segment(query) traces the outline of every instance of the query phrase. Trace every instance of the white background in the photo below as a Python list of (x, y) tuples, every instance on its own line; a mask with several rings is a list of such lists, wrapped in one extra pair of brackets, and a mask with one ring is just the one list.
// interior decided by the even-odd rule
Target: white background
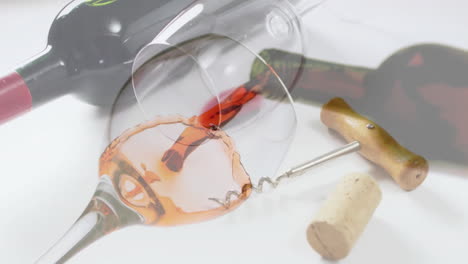
[[(381, 171), (354, 154), (312, 171), (303, 177), (272, 192), (252, 199), (234, 213), (214, 221), (196, 225), (173, 228), (133, 227), (115, 233), (99, 241), (74, 258), (70, 263), (281, 263), (327, 263), (310, 248), (305, 239), (305, 229), (329, 191), (342, 176), (350, 172), (371, 172), (379, 181), (383, 190), (383, 200), (374, 217), (349, 257), (339, 263), (468, 263), (468, 177), (466, 168), (448, 168), (433, 162), (431, 172), (423, 186), (411, 193), (403, 192)], [(32, 263), (64, 233), (85, 208), (97, 182), (97, 161), (108, 140), (105, 135), (109, 113), (79, 101), (71, 96), (66, 96), (14, 121), (0, 127), (0, 263)], [(468, 48), (467, 19), (468, 3), (461, 0), (332, 0), (328, 5), (305, 18), (310, 43), (309, 56), (323, 59), (370, 66), (376, 66), (387, 56), (399, 48), (417, 42), (430, 41)], [(0, 72), (5, 73), (28, 57), (42, 50), (51, 21), (66, 0), (1, 0), (0, 5)], [(298, 104), (299, 127), (297, 136), (285, 164), (285, 168), (337, 147), (344, 142), (329, 135), (318, 119), (318, 110), (314, 107)]]

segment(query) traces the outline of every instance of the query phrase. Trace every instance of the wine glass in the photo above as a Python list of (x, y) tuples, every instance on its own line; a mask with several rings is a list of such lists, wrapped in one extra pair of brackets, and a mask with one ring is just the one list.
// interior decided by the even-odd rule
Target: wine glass
[[(127, 84), (115, 104), (109, 133), (115, 138), (100, 157), (100, 182), (90, 203), (76, 223), (58, 243), (39, 259), (36, 263), (63, 263), (99, 238), (124, 227), (141, 224), (160, 226), (170, 226), (195, 223), (221, 216), (233, 210), (249, 197), (256, 184), (262, 177), (275, 175), (289, 147), (296, 128), (296, 117), (288, 88), (292, 88), (294, 78), (285, 83), (259, 53), (263, 48), (280, 48), (302, 53), (304, 46), (298, 10), (288, 1), (224, 1), (197, 1), (185, 10), (173, 21), (149, 44), (141, 50), (134, 63), (132, 81)], [(226, 193), (235, 194), (227, 205), (215, 200), (224, 197)], [(305, 3), (310, 1), (293, 1), (300, 6)]]

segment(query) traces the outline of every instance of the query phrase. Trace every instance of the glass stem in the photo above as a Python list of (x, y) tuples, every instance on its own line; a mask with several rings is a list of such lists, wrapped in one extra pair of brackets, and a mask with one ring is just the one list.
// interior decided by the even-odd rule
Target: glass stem
[(103, 176), (99, 184), (97, 190), (87, 208), (81, 216), (67, 233), (49, 250), (39, 259), (35, 262), (38, 264), (64, 263), (95, 241), (112, 232), (127, 226), (138, 224), (143, 222), (143, 217), (125, 205), (120, 199), (114, 188), (110, 179), (106, 176)]

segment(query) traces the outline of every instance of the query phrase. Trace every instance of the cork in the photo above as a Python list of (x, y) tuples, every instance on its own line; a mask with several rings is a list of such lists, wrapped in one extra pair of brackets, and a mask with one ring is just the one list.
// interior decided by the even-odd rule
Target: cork
[(350, 252), (367, 225), (380, 202), (382, 196), (381, 191), (376, 181), (370, 175), (364, 174), (352, 174), (345, 176), (328, 198), (317, 214), (314, 220), (309, 226), (307, 230), (307, 238), (309, 243), (323, 258), (331, 260), (339, 260), (346, 257)]

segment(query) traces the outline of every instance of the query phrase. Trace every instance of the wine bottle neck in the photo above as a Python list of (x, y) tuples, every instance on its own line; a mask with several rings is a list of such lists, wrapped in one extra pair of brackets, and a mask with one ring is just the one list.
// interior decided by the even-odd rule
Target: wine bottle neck
[(144, 221), (143, 217), (123, 204), (116, 193), (111, 181), (108, 177), (104, 176), (101, 181), (93, 198), (87, 208), (82, 215), (65, 235), (45, 254), (35, 264), (63, 263), (100, 238), (112, 232), (125, 227), (141, 223)]
[(17, 69), (17, 72), (22, 78), (29, 89), (32, 99), (32, 107), (35, 108), (49, 101), (67, 93), (67, 86), (65, 85), (68, 74), (65, 63), (54, 51), (52, 47), (48, 46), (44, 51), (30, 59), (27, 63)]
[[(269, 70), (270, 65), (281, 79), (283, 83), (290, 92), (292, 97), (306, 103), (324, 103), (334, 97), (341, 97), (350, 100), (357, 100), (364, 97), (368, 84), (366, 83), (369, 75), (374, 69), (331, 62), (324, 61), (311, 58), (306, 58), (302, 55), (274, 49), (269, 49), (261, 52), (259, 55), (266, 63), (258, 59), (254, 61), (252, 68), (251, 75), (252, 79)], [(275, 97), (274, 90), (270, 88), (268, 92), (271, 96)]]

